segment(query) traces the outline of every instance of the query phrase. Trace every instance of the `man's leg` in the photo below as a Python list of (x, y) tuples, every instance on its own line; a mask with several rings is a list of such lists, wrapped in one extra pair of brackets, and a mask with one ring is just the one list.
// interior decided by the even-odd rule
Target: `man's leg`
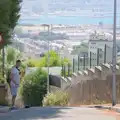
[(16, 96), (14, 96), (16, 95), (12, 96), (12, 107), (14, 107), (15, 106), (15, 102)]
[(12, 101), (12, 108), (16, 107), (15, 106), (15, 102), (17, 94), (17, 87), (12, 86), (11, 89)]

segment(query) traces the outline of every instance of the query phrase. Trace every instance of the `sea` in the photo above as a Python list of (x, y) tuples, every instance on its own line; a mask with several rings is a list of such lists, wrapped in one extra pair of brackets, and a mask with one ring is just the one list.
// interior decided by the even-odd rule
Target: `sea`
[[(101, 22), (104, 24), (113, 24), (113, 17), (96, 17), (80, 16), (59, 16), (53, 15), (45, 16), (41, 15), (40, 17), (34, 18), (22, 18), (19, 20), (19, 24), (26, 25), (30, 25), (28, 24), (33, 25), (48, 24), (60, 24), (69, 25), (73, 25), (88, 24), (99, 24)], [(120, 22), (120, 17), (117, 17), (117, 24), (119, 24)]]

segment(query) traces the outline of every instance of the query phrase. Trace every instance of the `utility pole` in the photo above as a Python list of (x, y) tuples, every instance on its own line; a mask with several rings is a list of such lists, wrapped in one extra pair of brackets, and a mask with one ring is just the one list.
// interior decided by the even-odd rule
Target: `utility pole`
[(114, 20), (113, 33), (113, 64), (112, 77), (112, 106), (115, 106), (116, 104), (116, 24), (117, 10), (117, 0), (114, 0)]
[(75, 58), (73, 58), (73, 73), (75, 73)]

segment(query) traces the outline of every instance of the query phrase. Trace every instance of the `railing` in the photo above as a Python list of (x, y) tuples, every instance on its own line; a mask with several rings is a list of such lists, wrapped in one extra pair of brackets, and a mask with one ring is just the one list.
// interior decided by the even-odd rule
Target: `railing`
[(62, 65), (62, 70), (61, 75), (64, 77), (71, 77), (72, 73), (77, 73), (79, 71), (84, 71), (88, 69), (95, 68), (93, 67), (98, 66), (104, 63), (105, 65), (105, 63), (112, 64), (112, 48), (110, 48), (111, 50), (111, 53), (109, 49), (108, 48), (107, 50), (107, 45), (105, 45), (104, 50), (103, 52), (102, 49), (99, 48), (95, 51), (97, 51), (96, 53), (90, 52), (89, 51), (89, 55), (84, 54), (83, 56), (79, 56), (78, 54), (77, 58), (73, 58), (72, 63), (73, 64)]

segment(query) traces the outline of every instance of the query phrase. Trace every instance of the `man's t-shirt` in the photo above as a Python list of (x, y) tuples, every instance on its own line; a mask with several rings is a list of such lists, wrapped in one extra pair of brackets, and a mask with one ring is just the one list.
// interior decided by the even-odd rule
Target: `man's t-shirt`
[[(11, 80), (11, 84), (12, 86), (16, 86), (16, 87), (19, 86), (19, 83), (20, 83), (20, 74), (19, 74), (19, 70), (16, 67), (13, 67), (11, 71), (12, 77), (13, 79)], [(13, 80), (16, 81), (16, 84), (13, 82)], [(17, 85), (16, 84), (17, 84)]]

